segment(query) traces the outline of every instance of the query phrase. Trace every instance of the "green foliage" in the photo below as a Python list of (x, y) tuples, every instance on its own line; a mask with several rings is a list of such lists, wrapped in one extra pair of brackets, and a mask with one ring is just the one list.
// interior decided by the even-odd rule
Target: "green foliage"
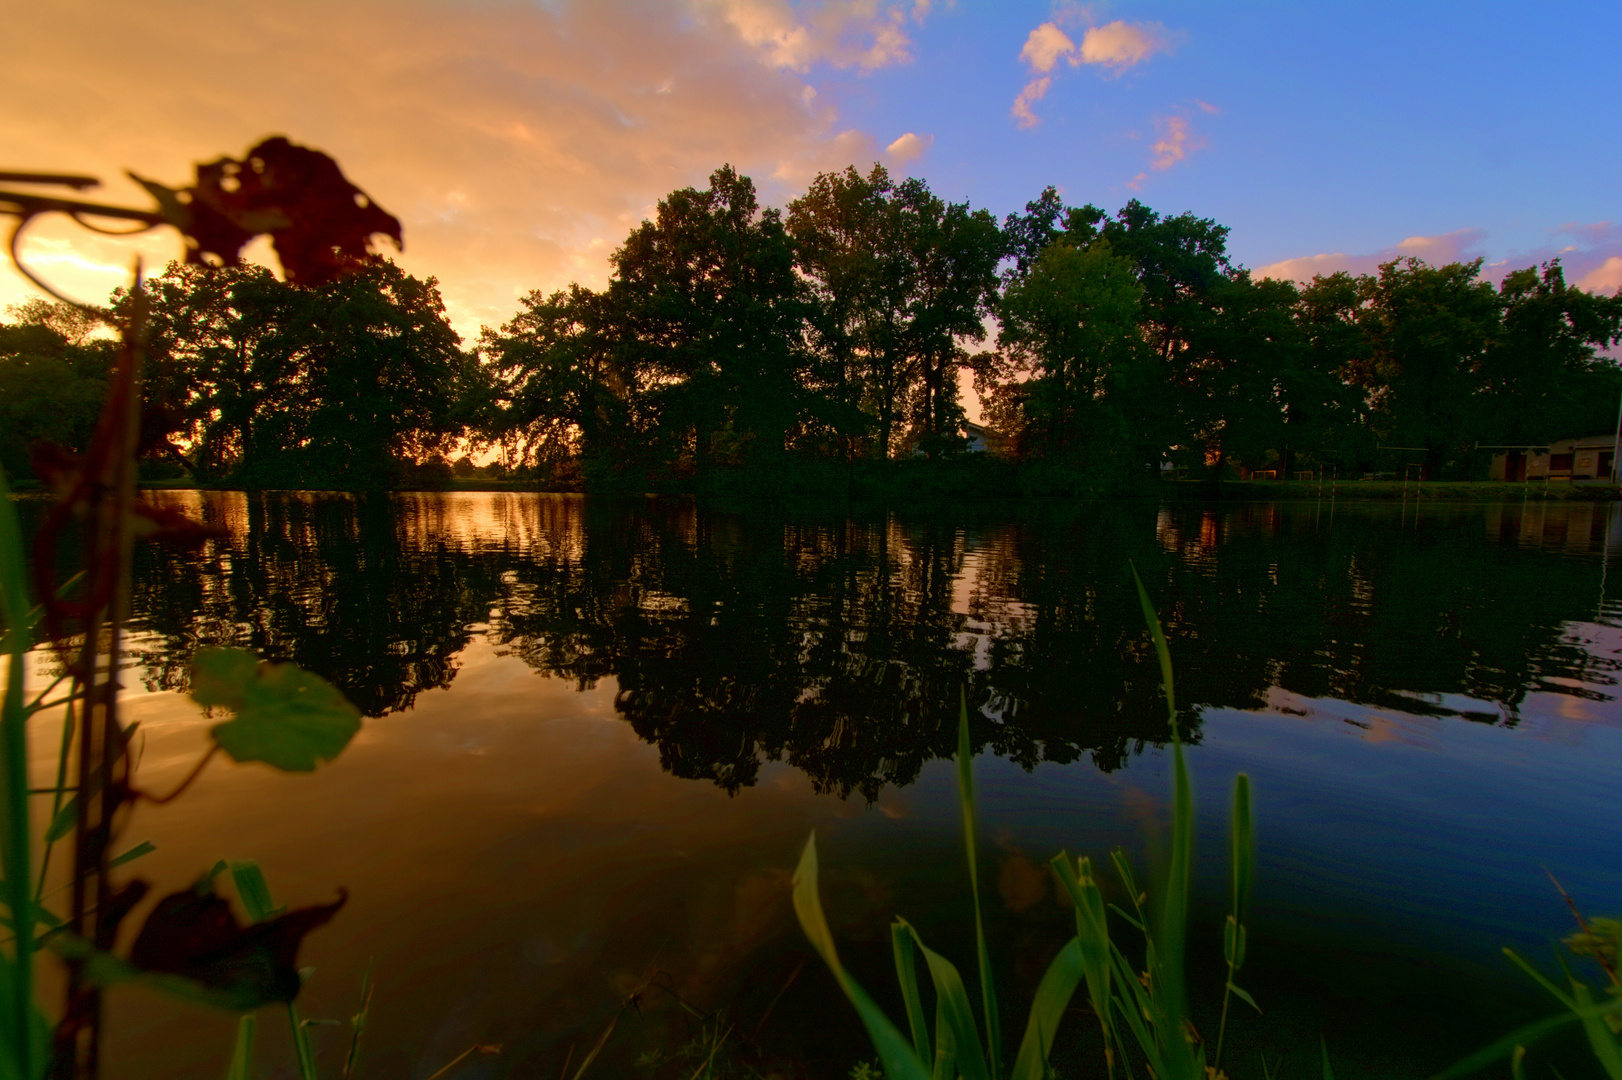
[(88, 337), (94, 327), (79, 313), (65, 305), (36, 301), (7, 309), (15, 324), (0, 324), (0, 463), (12, 477), (33, 477), (29, 451), (36, 442), (47, 441), (78, 451), (86, 446), (97, 421), (106, 392), (113, 354), (113, 342)]
[(1562, 939), (1562, 943), (1575, 955), (1593, 958), (1605, 969), (1614, 971), (1617, 967), (1619, 954), (1622, 950), (1622, 920), (1611, 918), (1599, 917), (1586, 920), (1580, 931)]
[(283, 771), (309, 771), (340, 753), (360, 727), (360, 712), (329, 682), (292, 664), (260, 664), (253, 655), (237, 649), (212, 649), (199, 652), (194, 659), (193, 698), (206, 707), (220, 707), (235, 713), (233, 719), (214, 726), (210, 732), (218, 746), (238, 762), (261, 761)]

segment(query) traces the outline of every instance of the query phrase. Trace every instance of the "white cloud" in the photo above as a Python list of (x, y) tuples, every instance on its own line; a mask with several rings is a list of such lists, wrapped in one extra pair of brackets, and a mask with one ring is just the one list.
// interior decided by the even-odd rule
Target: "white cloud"
[(1170, 52), (1173, 43), (1165, 28), (1159, 23), (1131, 24), (1118, 20), (1101, 27), (1090, 27), (1085, 33), (1080, 50), (1081, 62), (1102, 66), (1118, 74), (1160, 52)]
[(912, 132), (907, 132), (895, 140), (886, 147), (886, 153), (897, 167), (903, 167), (922, 156), (932, 145), (934, 137), (931, 133), (921, 136)]

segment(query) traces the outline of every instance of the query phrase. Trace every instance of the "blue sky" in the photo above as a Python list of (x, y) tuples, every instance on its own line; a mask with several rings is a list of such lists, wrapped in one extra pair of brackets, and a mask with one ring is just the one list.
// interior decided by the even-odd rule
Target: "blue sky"
[[(439, 278), (452, 319), (465, 335), (507, 319), (524, 291), (604, 282), (610, 253), (663, 195), (728, 161), (754, 177), (768, 203), (791, 199), (817, 171), (878, 161), (1001, 217), (1054, 183), (1070, 202), (1114, 210), (1134, 196), (1169, 214), (1188, 210), (1230, 226), (1230, 254), (1257, 271), (1300, 278), (1407, 254), (1437, 262), (1484, 256), (1490, 276), (1561, 254), (1570, 279), (1609, 293), (1622, 286), (1622, 215), (1614, 50), (1622, 37), (1622, 4), (1037, 3), (925, 0), (283, 0), (272, 6), (190, 1), (54, 0), (7, 15), (26, 48), (0, 66), (0, 93), (23, 106), (0, 118), (6, 166), (90, 171), (111, 181), (102, 198), (140, 200), (122, 169), (183, 183), (193, 162), (243, 150), (272, 132), (331, 152), (354, 180), (405, 221), (407, 269)], [(158, 266), (179, 251), (171, 237), (132, 243), (94, 237), (63, 221), (31, 225), (24, 255), (61, 287), (92, 300), (127, 278), (134, 250)], [(0, 273), (0, 305), (30, 294), (10, 268)]]
[[(1080, 10), (1041, 3), (977, 5), (966, 2), (932, 16), (916, 31), (913, 63), (829, 81), (850, 124), (875, 131), (928, 130), (935, 141), (915, 167), (941, 191), (994, 208), (1015, 208), (1050, 182), (1075, 203), (1091, 201), (1113, 210), (1133, 195), (1166, 212), (1190, 210), (1230, 226), (1232, 251), (1250, 267), (1318, 253), (1375, 254), (1411, 237), (1480, 230), (1470, 248), (1495, 260), (1581, 241), (1550, 234), (1561, 225), (1614, 220), (1622, 168), (1613, 50), (1622, 37), (1622, 5), (1258, 3), (1117, 4)], [(1162, 26), (1171, 46), (1122, 71), (1060, 62), (1031, 128), (1010, 123), (1009, 106), (1032, 72), (1018, 57), (1031, 31), (1050, 20), (1079, 43), (1087, 28), (1116, 22)], [(1185, 120), (1196, 148), (1161, 172), (1148, 168), (1158, 121)]]

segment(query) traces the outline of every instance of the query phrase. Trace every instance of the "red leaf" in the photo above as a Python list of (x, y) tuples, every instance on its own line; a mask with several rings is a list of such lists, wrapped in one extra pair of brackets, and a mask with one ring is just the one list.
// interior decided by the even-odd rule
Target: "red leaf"
[(301, 985), (296, 962), (298, 949), (305, 934), (329, 921), (348, 899), (343, 889), (336, 903), (295, 909), (267, 921), (244, 927), (237, 919), (227, 901), (211, 890), (205, 893), (191, 888), (165, 897), (153, 908), (131, 950), (129, 962), (144, 970), (184, 976), (242, 1004), (245, 1009), (272, 1002), (292, 1002)]
[(209, 252), (231, 263), (237, 260), (241, 247), (257, 233), (270, 234), (288, 281), (313, 287), (335, 280), (368, 258), (372, 236), (380, 234), (390, 238), (398, 249), (402, 241), (401, 224), (344, 177), (336, 162), (324, 153), (296, 145), (277, 135), (255, 146), (242, 161), (226, 158), (198, 167), (198, 181), (190, 191), (194, 223), (189, 231), (198, 243), (193, 262)]

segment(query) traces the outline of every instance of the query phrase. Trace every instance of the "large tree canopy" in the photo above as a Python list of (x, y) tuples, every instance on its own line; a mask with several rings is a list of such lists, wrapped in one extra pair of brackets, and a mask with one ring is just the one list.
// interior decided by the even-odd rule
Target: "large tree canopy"
[(384, 486), (409, 474), (412, 466), (438, 457), (462, 430), (457, 417), (470, 365), (446, 319), (435, 281), (414, 279), (390, 263), (381, 262), (340, 281), (310, 289), (278, 281), (264, 268), (176, 266), (152, 283), (147, 396), (171, 412), (173, 440), (191, 449), (191, 462), (198, 478), (257, 487), (332, 486), (363, 489)]

